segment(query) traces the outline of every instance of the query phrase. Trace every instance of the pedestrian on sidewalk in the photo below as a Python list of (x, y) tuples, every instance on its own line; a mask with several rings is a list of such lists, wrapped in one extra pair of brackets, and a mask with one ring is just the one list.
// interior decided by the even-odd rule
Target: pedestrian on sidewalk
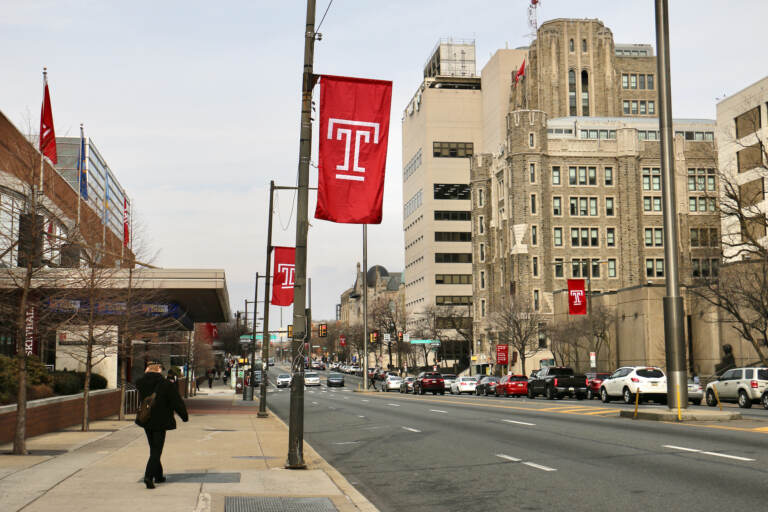
[(209, 384), (209, 388), (212, 388), (213, 381), (214, 379), (214, 375), (213, 370), (209, 370), (207, 374), (208, 384)]
[(228, 373), (225, 370), (222, 374), (222, 380), (225, 387), (227, 384)]
[(162, 373), (163, 367), (160, 361), (150, 361), (143, 376), (137, 380), (136, 385), (138, 389), (140, 402), (154, 393), (155, 397), (151, 408), (149, 420), (144, 424), (140, 423), (137, 415), (136, 424), (144, 428), (150, 451), (149, 458), (145, 469), (144, 482), (148, 489), (155, 488), (154, 482), (161, 483), (166, 480), (161, 463), (161, 458), (166, 436), (166, 431), (176, 429), (176, 422), (174, 416), (174, 412), (179, 415), (184, 422), (188, 422), (188, 415), (185, 405), (178, 392), (177, 386), (163, 377)]

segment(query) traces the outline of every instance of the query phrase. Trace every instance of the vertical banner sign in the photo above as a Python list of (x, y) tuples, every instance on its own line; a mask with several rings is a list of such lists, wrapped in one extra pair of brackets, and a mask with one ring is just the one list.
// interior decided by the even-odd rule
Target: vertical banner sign
[(37, 319), (37, 309), (33, 306), (28, 306), (26, 310), (25, 319), (25, 341), (24, 345), (25, 355), (29, 357), (38, 354), (38, 347), (36, 335)]
[(497, 364), (504, 365), (508, 364), (508, 345), (504, 344), (499, 344), (496, 348), (496, 359)]
[(384, 81), (322, 75), (321, 80), (320, 106), (318, 195), (315, 218), (340, 223), (367, 224), (380, 224), (382, 219), (382, 206), (390, 114), (392, 81)]
[(124, 200), (123, 223), (123, 247), (128, 247), (129, 243), (129, 234), (128, 211), (128, 205), (127, 198), (128, 197), (124, 196)]
[(346, 337), (345, 335), (341, 335), (339, 336), (340, 346), (342, 347), (346, 346)]
[(587, 306), (585, 288), (585, 280), (581, 279), (568, 279), (568, 293), (569, 315), (583, 315), (587, 314)]
[(295, 269), (295, 248), (289, 247), (274, 247), (273, 285), (272, 290), (271, 304), (278, 306), (288, 306), (293, 303), (294, 293)]

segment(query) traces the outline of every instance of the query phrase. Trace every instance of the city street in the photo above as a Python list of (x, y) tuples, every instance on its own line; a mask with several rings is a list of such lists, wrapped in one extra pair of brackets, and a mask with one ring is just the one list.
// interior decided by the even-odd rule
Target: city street
[[(662, 509), (668, 510), (760, 508), (764, 507), (768, 436), (768, 410), (749, 410), (741, 421), (702, 425), (641, 422), (616, 417), (625, 404), (562, 400), (555, 401), (466, 396), (416, 396), (397, 393), (353, 393), (360, 379), (346, 375), (347, 387), (327, 389), (324, 384), (325, 372), (320, 372), (323, 386), (307, 389), (305, 396), (305, 440), (381, 510), (499, 510), (506, 507), (518, 510), (555, 509), (559, 510)], [(289, 390), (270, 387), (268, 407), (287, 422)]]

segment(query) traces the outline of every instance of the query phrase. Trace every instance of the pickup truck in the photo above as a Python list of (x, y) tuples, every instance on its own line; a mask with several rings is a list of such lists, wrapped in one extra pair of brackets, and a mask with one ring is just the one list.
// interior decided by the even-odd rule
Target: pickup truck
[(585, 375), (576, 375), (571, 367), (544, 367), (538, 372), (537, 376), (529, 381), (528, 386), (528, 398), (533, 399), (538, 395), (543, 395), (548, 399), (561, 398), (565, 396), (574, 397), (580, 400), (585, 398), (587, 393), (587, 379)]

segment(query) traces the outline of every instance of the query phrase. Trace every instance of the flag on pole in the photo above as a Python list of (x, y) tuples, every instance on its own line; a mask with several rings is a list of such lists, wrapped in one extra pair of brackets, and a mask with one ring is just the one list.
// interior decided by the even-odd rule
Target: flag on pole
[(567, 279), (569, 307), (569, 315), (583, 315), (587, 314), (587, 305), (585, 289), (585, 279)]
[(382, 206), (391, 104), (392, 81), (385, 81), (323, 75), (321, 79), (318, 195), (315, 218), (341, 223), (366, 224), (380, 224), (382, 219)]
[(295, 248), (291, 247), (274, 247), (274, 258), (273, 281), (271, 304), (278, 306), (287, 306), (292, 304), (294, 296), (295, 266)]
[(41, 115), (39, 141), (39, 150), (44, 156), (50, 159), (53, 164), (57, 164), (57, 150), (50, 97), (47, 79), (47, 72), (44, 71), (44, 96), (41, 111)]
[(88, 201), (88, 189), (87, 168), (87, 164), (85, 146), (85, 141), (83, 129), (81, 124), (81, 141), (77, 165), (77, 171), (78, 169), (80, 195), (84, 200)]
[(109, 173), (107, 170), (105, 173), (105, 193), (104, 197), (103, 206), (102, 223), (106, 225), (107, 221), (108, 213), (109, 191)]
[(519, 69), (515, 75), (515, 88), (521, 78), (524, 78), (525, 74), (525, 67), (526, 63), (525, 62), (525, 57)]
[(127, 198), (124, 194), (124, 201), (123, 224), (123, 247), (128, 247), (130, 235), (129, 231), (128, 214), (128, 205)]

